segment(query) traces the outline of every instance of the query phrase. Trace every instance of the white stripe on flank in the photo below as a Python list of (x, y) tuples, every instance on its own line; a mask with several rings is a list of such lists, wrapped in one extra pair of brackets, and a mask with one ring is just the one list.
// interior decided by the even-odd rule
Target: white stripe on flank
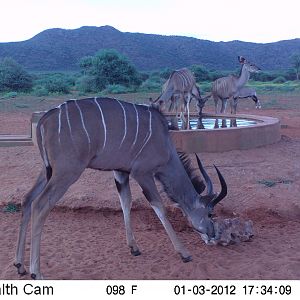
[(149, 118), (149, 130), (144, 140), (144, 142), (143, 146), (142, 146), (137, 154), (134, 159), (135, 160), (139, 155), (142, 151), (150, 139), (152, 135), (152, 114), (149, 107), (148, 106)]
[(135, 104), (133, 104), (134, 110), (135, 108), (136, 116), (136, 122), (137, 120), (136, 125), (137, 123), (136, 128), (136, 133), (134, 141), (131, 148), (135, 145), (137, 140), (139, 129), (139, 118), (137, 109)]
[(68, 111), (67, 102), (65, 102), (66, 114), (67, 121), (69, 129), (71, 136), (72, 137), (71, 123), (70, 122), (69, 115)]
[(124, 107), (120, 101), (116, 99), (117, 101), (120, 105), (122, 107), (124, 119), (124, 134), (120, 145), (119, 148), (121, 147), (125, 139), (127, 132), (127, 125), (126, 112)]
[(104, 140), (102, 149), (104, 149), (106, 144), (107, 135), (107, 131), (104, 117), (103, 112), (99, 103), (98, 102), (96, 97), (95, 96), (94, 101), (96, 104), (100, 112), (103, 126), (104, 130)]
[(59, 113), (58, 118), (59, 119), (58, 122), (58, 138), (60, 144), (60, 139), (61, 125), (61, 113), (62, 111), (61, 106), (60, 104), (57, 108), (59, 109)]
[(85, 125), (82, 112), (76, 100), (75, 101), (74, 100), (75, 104), (79, 111), (81, 119), (82, 125), (87, 137), (89, 145), (89, 149), (90, 147), (91, 141), (87, 130), (85, 126)]
[(48, 167), (50, 165), (48, 159), (45, 147), (44, 132), (44, 127), (42, 124), (40, 127), (41, 138), (42, 140), (42, 150), (43, 160), (44, 162), (46, 167)]

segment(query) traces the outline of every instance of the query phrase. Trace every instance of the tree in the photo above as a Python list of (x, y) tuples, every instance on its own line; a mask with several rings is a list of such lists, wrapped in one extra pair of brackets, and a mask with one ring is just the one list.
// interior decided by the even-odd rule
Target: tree
[(197, 82), (201, 81), (205, 81), (210, 80), (209, 72), (204, 66), (198, 65), (193, 65), (191, 68), (191, 70), (194, 74), (195, 78)]
[(21, 65), (11, 58), (5, 58), (0, 61), (0, 91), (28, 91), (32, 89), (33, 83), (32, 76), (23, 69)]
[(291, 56), (292, 65), (295, 71), (296, 75), (296, 79), (297, 81), (299, 80), (300, 66), (300, 53), (296, 53)]
[(127, 58), (114, 50), (102, 50), (94, 56), (85, 57), (80, 60), (80, 67), (82, 68), (84, 75), (89, 77), (93, 82), (95, 89), (101, 91), (107, 86), (116, 84), (123, 85), (127, 87), (132, 86), (138, 86), (141, 82), (139, 78), (138, 73), (133, 65), (129, 62)]

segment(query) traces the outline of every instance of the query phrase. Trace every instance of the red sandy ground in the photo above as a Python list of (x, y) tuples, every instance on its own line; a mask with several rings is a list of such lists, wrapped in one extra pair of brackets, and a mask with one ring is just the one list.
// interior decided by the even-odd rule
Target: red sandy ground
[[(47, 279), (300, 279), (300, 140), (300, 110), (291, 110), (264, 109), (260, 111), (249, 109), (245, 113), (278, 117), (283, 125), (281, 141), (276, 144), (250, 150), (234, 151), (216, 154), (212, 153), (201, 153), (201, 157), (215, 184), (215, 189), (220, 190), (212, 164), (216, 164), (221, 170), (229, 186), (228, 196), (218, 205), (216, 212), (219, 217), (229, 217), (238, 216), (243, 219), (251, 219), (254, 224), (255, 236), (251, 241), (229, 246), (207, 246), (189, 226), (179, 210), (168, 206), (169, 217), (180, 237), (193, 255), (193, 262), (183, 263), (174, 250), (162, 226), (144, 198), (138, 186), (131, 181), (134, 203), (132, 213), (133, 226), (142, 255), (137, 257), (132, 257), (126, 245), (122, 215), (112, 173), (86, 170), (78, 182), (73, 185), (47, 219), (42, 239), (41, 256), (42, 272)], [(22, 147), (0, 148), (0, 279), (19, 279), (16, 270), (13, 266), (20, 213), (7, 213), (2, 210), (8, 202), (20, 203), (34, 182), (41, 166), (41, 160), (36, 147)], [(0, 133), (29, 133), (29, 113), (1, 113)], [(269, 188), (261, 183), (264, 179), (277, 184)], [(29, 266), (29, 240), (26, 247), (26, 266)], [(171, 202), (165, 199), (167, 205)], [(30, 279), (28, 274), (24, 279)]]

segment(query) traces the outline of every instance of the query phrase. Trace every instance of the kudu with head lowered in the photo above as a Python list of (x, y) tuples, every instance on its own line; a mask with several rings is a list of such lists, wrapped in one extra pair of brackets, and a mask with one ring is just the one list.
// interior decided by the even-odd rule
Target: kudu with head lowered
[(141, 187), (144, 194), (162, 223), (175, 249), (181, 256), (184, 261), (189, 261), (192, 257), (177, 237), (166, 215), (159, 193), (155, 184), (155, 178), (161, 182), (167, 194), (182, 210), (196, 231), (204, 235), (204, 238), (213, 239), (215, 234), (211, 214), (214, 207), (220, 200), (226, 196), (227, 188), (225, 181), (217, 167), (216, 169), (221, 183), (222, 189), (219, 195), (214, 194), (211, 181), (197, 156), (199, 167), (207, 184), (207, 195), (200, 196), (205, 187), (204, 183), (191, 170), (188, 158), (184, 155), (179, 156), (174, 147), (169, 134), (166, 119), (159, 111), (152, 107), (124, 102), (115, 99), (103, 98), (90, 98), (79, 100), (70, 100), (44, 114), (37, 126), (37, 142), (44, 164), (43, 168), (34, 186), (26, 196), (22, 208), (22, 216), (18, 240), (15, 265), (20, 275), (26, 273), (24, 266), (24, 258), (26, 230), (31, 217), (31, 242), (30, 271), (32, 278), (42, 278), (40, 270), (40, 244), (43, 225), (50, 211), (67, 190), (80, 176), (86, 168), (101, 170), (113, 170), (116, 184), (124, 216), (127, 241), (133, 255), (140, 255), (133, 233), (130, 220), (131, 198), (129, 183), (129, 173), (136, 180)]
[(225, 77), (220, 78), (214, 81), (212, 85), (212, 91), (210, 95), (204, 98), (211, 97), (212, 95), (215, 103), (215, 109), (216, 115), (218, 112), (218, 102), (221, 100), (222, 104), (220, 113), (225, 113), (226, 109), (227, 100), (232, 98), (231, 107), (231, 113), (236, 113), (237, 104), (239, 96), (239, 90), (244, 87), (244, 86), (248, 81), (250, 77), (250, 73), (258, 72), (260, 70), (257, 66), (252, 63), (248, 62), (244, 57), (238, 56), (238, 60), (242, 66), (240, 74), (238, 77), (232, 75)]
[[(197, 87), (195, 78), (190, 70), (186, 68), (184, 68), (177, 70), (173, 71), (163, 86), (161, 95), (152, 103), (159, 106), (160, 111), (175, 112), (177, 117), (171, 119), (171, 126), (176, 129), (179, 127), (177, 122), (179, 113), (183, 124), (182, 128), (189, 128), (190, 103), (193, 98), (195, 98), (197, 102), (198, 108), (202, 110), (204, 104), (201, 97), (199, 88)], [(187, 113), (187, 120), (185, 119), (184, 114)]]

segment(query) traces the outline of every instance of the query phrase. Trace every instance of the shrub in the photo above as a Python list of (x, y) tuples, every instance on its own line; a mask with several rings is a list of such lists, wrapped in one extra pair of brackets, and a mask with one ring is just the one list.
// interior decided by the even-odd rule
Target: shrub
[(276, 77), (273, 81), (273, 83), (282, 83), (286, 82), (286, 78), (282, 76), (280, 76)]
[(4, 94), (2, 98), (3, 99), (16, 98), (18, 94), (17, 92), (8, 92)]
[(50, 93), (49, 92), (44, 86), (37, 85), (39, 86), (34, 86), (33, 90), (33, 94), (39, 97), (46, 96)]
[(80, 64), (84, 74), (88, 76), (93, 80), (93, 84), (95, 88), (99, 91), (103, 90), (106, 86), (111, 85), (119, 84), (127, 87), (132, 86), (140, 86), (141, 81), (135, 68), (128, 60), (126, 57), (114, 50), (104, 50), (97, 53), (92, 57), (85, 57), (81, 59)]
[(37, 90), (41, 90), (45, 92), (45, 90), (49, 93), (56, 93), (65, 94), (69, 93), (71, 88), (74, 83), (74, 79), (67, 76), (67, 75), (60, 73), (56, 73), (54, 74), (46, 74), (42, 75), (42, 77), (36, 81)]
[(108, 85), (104, 91), (103, 92), (103, 93), (108, 94), (119, 94), (133, 92), (134, 90), (123, 85), (118, 84), (114, 84), (112, 85)]
[(210, 79), (210, 75), (208, 70), (203, 66), (197, 65), (193, 65), (191, 68), (191, 70), (194, 74), (195, 78), (197, 82), (200, 81), (206, 81)]
[(25, 92), (31, 90), (33, 83), (32, 78), (29, 73), (26, 72), (21, 66), (21, 65), (11, 58), (5, 58), (0, 61), (0, 91), (23, 91)]
[(162, 83), (160, 78), (158, 77), (151, 77), (144, 81), (140, 87), (141, 90), (144, 91), (161, 91), (162, 87)]
[(78, 90), (83, 93), (87, 93), (96, 92), (97, 90), (96, 86), (95, 85), (95, 79), (93, 76), (85, 75), (81, 77), (80, 77), (77, 82), (76, 85)]

